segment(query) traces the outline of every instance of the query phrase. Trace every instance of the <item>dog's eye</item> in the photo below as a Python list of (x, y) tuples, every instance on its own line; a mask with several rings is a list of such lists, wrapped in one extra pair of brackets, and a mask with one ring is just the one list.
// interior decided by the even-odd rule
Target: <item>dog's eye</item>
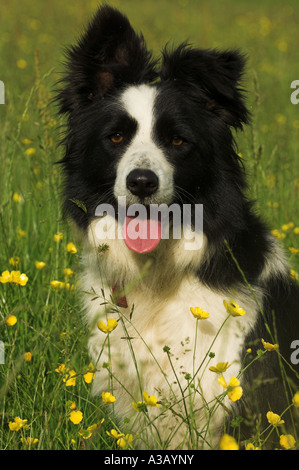
[(123, 135), (120, 133), (116, 133), (109, 136), (109, 137), (111, 141), (112, 142), (116, 144), (117, 144), (121, 143), (124, 139)]
[(182, 138), (178, 136), (175, 136), (172, 138), (172, 142), (171, 140), (172, 145), (177, 146), (181, 146), (183, 143), (184, 142)]

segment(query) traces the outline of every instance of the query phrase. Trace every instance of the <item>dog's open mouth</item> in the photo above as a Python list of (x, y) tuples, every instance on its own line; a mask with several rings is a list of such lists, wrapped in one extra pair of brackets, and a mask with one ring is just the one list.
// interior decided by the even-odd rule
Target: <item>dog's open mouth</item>
[(146, 217), (134, 216), (126, 215), (123, 227), (123, 237), (127, 247), (131, 250), (137, 253), (147, 253), (153, 251), (158, 245), (162, 236), (162, 232), (161, 217), (152, 217), (150, 213), (148, 212)]

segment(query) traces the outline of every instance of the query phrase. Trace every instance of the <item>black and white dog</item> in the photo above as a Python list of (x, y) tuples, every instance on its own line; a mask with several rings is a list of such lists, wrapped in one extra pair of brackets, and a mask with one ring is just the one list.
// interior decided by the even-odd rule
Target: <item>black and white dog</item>
[[(283, 412), (298, 386), (298, 365), (285, 366), (290, 360), (292, 342), (299, 338), (298, 286), (290, 279), (290, 271), (282, 250), (244, 196), (246, 185), (243, 166), (234, 146), (233, 129), (242, 129), (249, 119), (240, 83), (245, 63), (243, 56), (237, 51), (199, 50), (184, 44), (174, 50), (164, 49), (160, 62), (153, 59), (142, 36), (135, 33), (126, 17), (110, 6), (103, 6), (97, 13), (79, 43), (68, 50), (68, 70), (59, 93), (60, 112), (67, 115), (67, 130), (64, 142), (66, 151), (62, 161), (65, 177), (65, 210), (82, 232), (84, 244), (82, 288), (85, 293), (85, 309), (90, 329), (89, 350), (97, 371), (94, 383), (94, 393), (111, 392), (116, 398), (114, 405), (121, 431), (125, 420), (146, 441), (145, 432), (150, 435), (152, 448), (182, 448), (216, 446), (224, 425), (224, 414), (241, 413), (252, 418), (254, 426), (271, 410), (279, 415)], [(228, 384), (231, 377), (238, 377), (244, 394), (238, 401), (216, 399), (224, 390), (208, 367), (227, 361), (231, 365), (224, 375)], [(162, 206), (175, 209), (168, 219), (168, 237), (163, 237), (162, 216), (154, 218), (150, 208)], [(131, 404), (144, 401), (142, 391), (155, 396), (161, 406), (147, 407), (147, 412), (138, 414)], [(261, 339), (280, 346), (276, 351), (266, 353), (241, 373), (263, 347)], [(181, 236), (173, 236), (179, 210), (190, 218), (191, 224), (182, 224)], [(118, 322), (117, 327), (107, 335), (97, 326), (100, 319), (106, 324), (111, 317)], [(126, 213), (132, 206), (145, 208), (145, 213), (131, 229), (135, 219)], [(238, 318), (229, 317), (223, 301), (232, 302), (231, 308), (246, 313)], [(210, 315), (207, 319), (196, 321), (190, 309), (197, 307)], [(195, 221), (199, 204), (203, 209), (203, 226)], [(146, 421), (134, 427), (137, 415)], [(294, 374), (289, 382), (285, 372)], [(197, 433), (192, 432), (195, 422)]]

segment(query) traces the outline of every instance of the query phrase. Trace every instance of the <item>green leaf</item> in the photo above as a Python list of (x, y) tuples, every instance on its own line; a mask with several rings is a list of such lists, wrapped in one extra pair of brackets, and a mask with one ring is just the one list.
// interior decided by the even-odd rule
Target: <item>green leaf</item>
[(76, 199), (70, 199), (70, 201), (74, 203), (76, 205), (87, 214), (87, 210), (85, 204), (82, 202)]

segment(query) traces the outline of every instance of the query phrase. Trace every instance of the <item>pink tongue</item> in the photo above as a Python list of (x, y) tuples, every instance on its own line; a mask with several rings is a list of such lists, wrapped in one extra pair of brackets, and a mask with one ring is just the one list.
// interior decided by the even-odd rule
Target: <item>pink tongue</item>
[(125, 223), (123, 229), (123, 234), (124, 240), (128, 248), (133, 251), (141, 254), (144, 253), (149, 252), (155, 249), (159, 243), (161, 239), (161, 224), (160, 220), (146, 219), (141, 220), (138, 218), (126, 216)]

